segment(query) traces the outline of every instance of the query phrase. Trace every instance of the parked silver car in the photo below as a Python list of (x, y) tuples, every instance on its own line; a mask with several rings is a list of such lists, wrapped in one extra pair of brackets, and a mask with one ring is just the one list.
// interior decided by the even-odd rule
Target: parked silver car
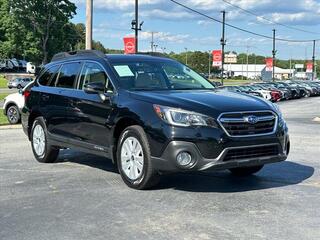
[(17, 78), (8, 82), (8, 87), (9, 89), (14, 88), (21, 89), (23, 88), (31, 82), (34, 80), (31, 78)]

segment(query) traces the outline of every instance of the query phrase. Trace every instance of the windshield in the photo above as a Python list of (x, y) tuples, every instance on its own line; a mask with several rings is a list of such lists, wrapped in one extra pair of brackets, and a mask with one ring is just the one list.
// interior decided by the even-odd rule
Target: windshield
[(188, 90), (211, 89), (215, 88), (213, 85), (193, 70), (182, 64), (172, 61), (138, 61), (133, 62), (127, 62), (111, 63), (119, 78), (121, 84), (125, 89), (132, 90)]

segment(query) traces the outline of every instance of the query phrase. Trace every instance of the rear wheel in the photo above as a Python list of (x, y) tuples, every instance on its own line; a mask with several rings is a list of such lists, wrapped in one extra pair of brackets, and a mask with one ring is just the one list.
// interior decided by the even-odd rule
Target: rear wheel
[(20, 119), (20, 113), (18, 107), (15, 105), (10, 106), (7, 110), (7, 118), (10, 124), (15, 124), (19, 123)]
[(257, 166), (249, 167), (233, 168), (228, 170), (234, 175), (237, 176), (248, 176), (256, 173), (260, 171), (264, 166), (265, 165), (261, 165)]
[(53, 163), (57, 158), (59, 153), (59, 149), (52, 146), (48, 143), (47, 132), (46, 126), (43, 117), (39, 117), (35, 119), (31, 132), (31, 143), (33, 152), (36, 159), (38, 161), (42, 163)]
[(150, 188), (154, 186), (158, 183), (159, 178), (158, 173), (154, 170), (152, 165), (151, 158), (149, 143), (145, 133), (143, 129), (139, 126), (130, 126), (123, 131), (119, 139), (117, 150), (117, 166), (123, 180), (128, 186), (132, 188), (141, 190)]

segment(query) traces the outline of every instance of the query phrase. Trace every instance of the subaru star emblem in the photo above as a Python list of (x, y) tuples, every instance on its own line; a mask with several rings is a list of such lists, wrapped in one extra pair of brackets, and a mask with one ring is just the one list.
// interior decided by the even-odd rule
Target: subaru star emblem
[(256, 116), (252, 115), (250, 116), (248, 116), (244, 118), (245, 122), (252, 124), (256, 124), (259, 120), (260, 119)]

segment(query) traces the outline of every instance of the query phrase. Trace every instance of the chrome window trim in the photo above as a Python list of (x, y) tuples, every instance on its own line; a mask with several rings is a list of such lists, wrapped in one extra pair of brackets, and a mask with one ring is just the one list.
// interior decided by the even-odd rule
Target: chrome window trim
[[(264, 110), (260, 111), (251, 111), (231, 112), (225, 112), (220, 114), (217, 120), (217, 121), (220, 126), (229, 137), (238, 138), (250, 137), (265, 136), (274, 134), (276, 132), (278, 124), (278, 116), (275, 112), (267, 110)], [(271, 121), (275, 119), (275, 122), (274, 127), (272, 132), (268, 133), (257, 134), (243, 135), (239, 136), (235, 135), (230, 135), (223, 125), (221, 119), (223, 119), (223, 117), (222, 116), (226, 114), (253, 114), (255, 113), (270, 113), (274, 116), (271, 120), (271, 117), (270, 120), (265, 120), (267, 118), (263, 117), (258, 117), (259, 119), (258, 123), (259, 122), (267, 121)], [(225, 121), (226, 123), (229, 121), (228, 120), (233, 119), (240, 120), (238, 121), (230, 121), (228, 122), (233, 122), (246, 123), (244, 119), (242, 118), (225, 118), (227, 121)], [(260, 120), (260, 119), (264, 119), (264, 120)]]

